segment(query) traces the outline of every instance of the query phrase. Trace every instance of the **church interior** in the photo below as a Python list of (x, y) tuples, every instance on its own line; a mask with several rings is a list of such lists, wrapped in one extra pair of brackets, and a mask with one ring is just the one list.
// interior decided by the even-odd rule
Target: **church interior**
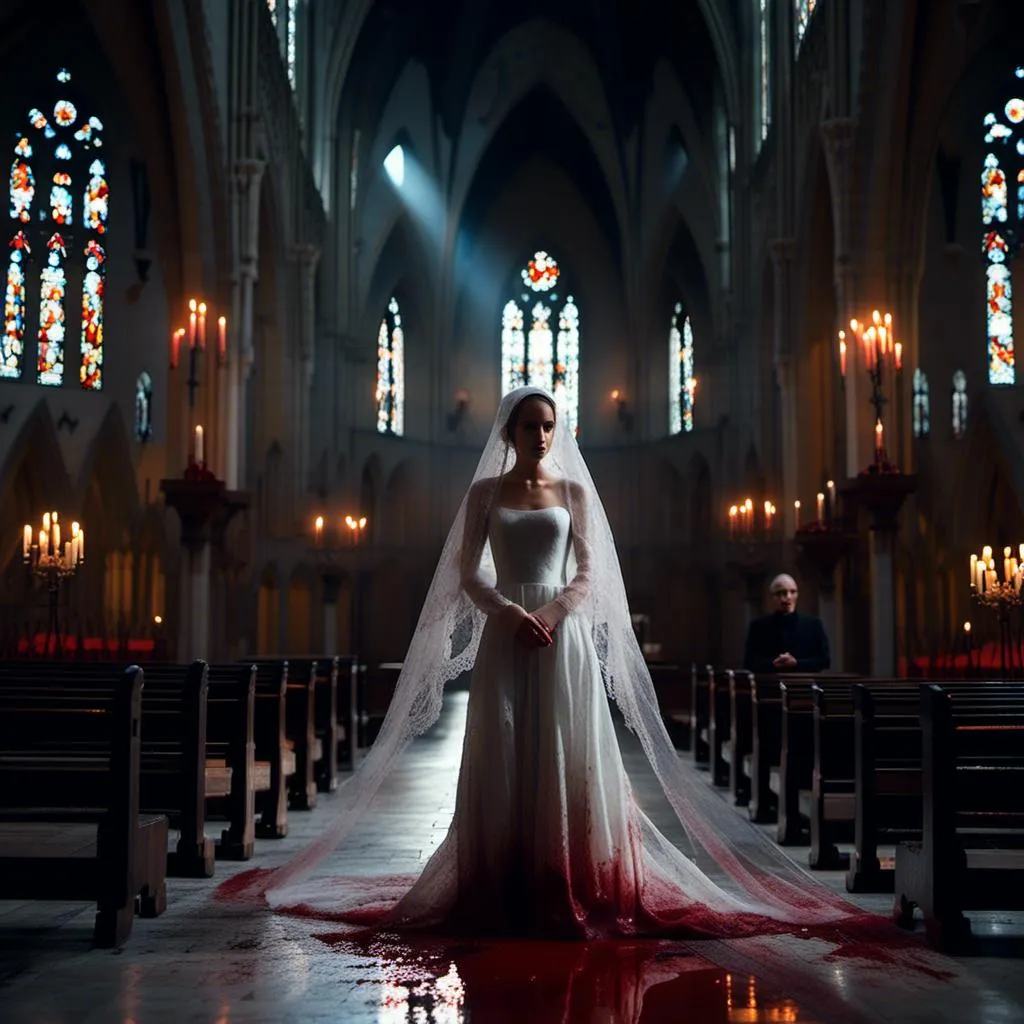
[[(28, 683), (110, 679), (138, 664), (146, 688), (170, 686), (169, 666), (209, 665), (209, 744), (229, 666), (254, 664), (256, 730), (264, 685), (292, 688), (302, 671), (330, 693), (330, 731), (297, 742), (291, 703), (284, 721), (294, 775), (274, 808), (259, 792), (236, 836), (229, 740), (204, 771), (232, 822), (223, 842), (200, 808), (191, 869), (169, 859), (165, 907), (152, 905), (111, 948), (92, 948), (95, 902), (0, 884), (0, 1001), (18, 1021), (708, 1021), (1006, 1021), (1022, 1019), (1024, 746), (1024, 439), (1015, 370), (1013, 271), (1024, 231), (1024, 18), (1016, 0), (591, 0), (425, 3), (420, 0), (0, 0), (1, 116), (9, 163), (0, 395), (0, 712), (0, 780)], [(522, 384), (546, 388), (573, 430), (608, 515), (637, 635), (680, 757), (819, 880), (883, 919), (893, 910), (894, 842), (850, 892), (866, 827), (860, 804), (868, 697), (851, 695), (854, 681), (888, 680), (912, 696), (918, 759), (939, 746), (922, 683), (948, 684), (955, 716), (975, 684), (1001, 684), (980, 728), (1001, 753), (985, 807), (1018, 837), (995, 850), (999, 878), (970, 911), (971, 955), (927, 916), (908, 932), (924, 951), (913, 963), (789, 936), (732, 943), (336, 943), (327, 924), (243, 911), (212, 896), (235, 872), (276, 866), (317, 836), (381, 722), (440, 554), (504, 395)], [(455, 687), (438, 726), (413, 747), (358, 844), (333, 855), (347, 873), (417, 870), (451, 817), (466, 694)], [(799, 581), (799, 611), (822, 620), (834, 680), (766, 693), (743, 671), (746, 628), (769, 610), (769, 582), (782, 572)], [(759, 774), (769, 705), (798, 714), (805, 781), (781, 784), (782, 752)], [(646, 793), (643, 754), (621, 730), (636, 793)], [(936, 908), (961, 876), (938, 855)], [(848, 764), (826, 766), (827, 729), (849, 746)], [(0, 796), (0, 866), (14, 812)], [(895, 689), (871, 704), (897, 721)], [(168, 843), (185, 835), (186, 813), (171, 817)], [(308, 685), (308, 724), (321, 713)]]

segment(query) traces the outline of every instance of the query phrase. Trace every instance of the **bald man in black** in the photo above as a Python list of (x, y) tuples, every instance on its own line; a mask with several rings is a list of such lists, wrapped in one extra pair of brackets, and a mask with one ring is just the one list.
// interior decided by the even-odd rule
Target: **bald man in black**
[(744, 668), (756, 674), (774, 674), (786, 672), (816, 673), (826, 671), (830, 666), (828, 640), (820, 619), (796, 613), (798, 590), (795, 580), (790, 575), (780, 574), (773, 579), (769, 588), (774, 608), (773, 612), (751, 622), (747, 634), (744, 659)]

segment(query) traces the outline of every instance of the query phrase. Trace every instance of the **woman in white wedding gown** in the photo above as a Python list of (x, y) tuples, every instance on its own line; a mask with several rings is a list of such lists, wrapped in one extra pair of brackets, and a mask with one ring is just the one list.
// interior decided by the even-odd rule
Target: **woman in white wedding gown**
[[(446, 542), (381, 732), (363, 763), (336, 795), (334, 818), (322, 835), (281, 868), (240, 876), (221, 887), (221, 899), (264, 898), (279, 910), (383, 928), (410, 928), (587, 938), (641, 935), (734, 937), (849, 919), (860, 912), (800, 870), (681, 763), (664, 728), (649, 673), (636, 641), (611, 531), (589, 472), (552, 396), (535, 387), (506, 394), (468, 492)], [(349, 835), (410, 742), (438, 720), (445, 683), (473, 669), (455, 811), (449, 831), (418, 878), (311, 878), (314, 868)], [(674, 847), (635, 803), (608, 707), (612, 699), (642, 748), (702, 867)]]

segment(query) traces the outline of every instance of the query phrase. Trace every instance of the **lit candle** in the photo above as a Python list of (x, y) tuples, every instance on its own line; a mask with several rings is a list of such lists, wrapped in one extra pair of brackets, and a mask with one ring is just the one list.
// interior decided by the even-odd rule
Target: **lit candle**
[(31, 525), (25, 523), (23, 530), (23, 558), (27, 561), (29, 558), (32, 544), (33, 532)]
[(738, 506), (732, 505), (728, 511), (728, 521), (729, 537), (732, 538), (735, 536), (737, 519), (739, 512)]
[(970, 576), (971, 584), (974, 584), (977, 572), (978, 558), (977, 554), (970, 554)]
[(801, 524), (801, 500), (795, 500), (794, 503), (795, 523), (796, 529), (799, 529)]
[(170, 364), (171, 369), (177, 369), (179, 361), (179, 348), (183, 330), (179, 328), (173, 331), (171, 337)]
[(71, 553), (71, 541), (66, 541), (64, 545), (64, 563), (66, 567), (72, 566)]
[(84, 561), (84, 529), (79, 529), (77, 534), (78, 548), (77, 562), (80, 562)]
[(896, 372), (902, 372), (902, 356), (903, 348), (902, 343), (896, 342), (894, 345), (894, 361)]
[(40, 557), (44, 556), (49, 552), (47, 551), (48, 545), (48, 535), (45, 530), (41, 530), (39, 534), (39, 547)]
[(752, 499), (748, 497), (745, 502), (745, 506), (747, 514), (746, 521), (748, 534), (752, 535), (754, 527), (754, 512)]
[(993, 554), (993, 548), (989, 545), (984, 545), (982, 553), (982, 561), (988, 562), (992, 560)]
[(819, 492), (816, 496), (816, 505), (817, 519), (819, 523), (824, 521), (824, 508), (825, 496), (823, 492)]
[(198, 307), (198, 341), (200, 350), (205, 350), (206, 338), (206, 317), (207, 307), (205, 302), (201, 302)]
[(315, 541), (317, 547), (322, 546), (324, 521), (323, 516), (317, 516), (314, 523)]
[(765, 521), (765, 530), (770, 533), (772, 526), (772, 519), (774, 507), (770, 501), (766, 500), (764, 503)]
[(828, 516), (830, 521), (835, 517), (836, 507), (836, 488), (833, 480), (826, 481), (826, 488), (828, 499)]
[(975, 585), (978, 592), (982, 592), (984, 588), (985, 568), (985, 564), (983, 560), (979, 560), (976, 567)]
[(875, 427), (875, 451), (879, 456), (882, 454), (884, 446), (884, 441), (883, 426), (881, 420), (877, 420)]
[(190, 314), (189, 321), (189, 345), (191, 349), (195, 349), (197, 338), (197, 304), (195, 299), (191, 299), (189, 303)]
[(204, 461), (204, 433), (202, 425), (196, 425), (195, 430), (195, 461), (201, 465)]
[(219, 358), (223, 361), (226, 357), (226, 316), (221, 316), (218, 320), (218, 352)]
[(55, 516), (51, 526), (51, 542), (53, 550), (53, 554), (56, 556), (59, 554), (61, 546), (60, 541), (60, 527)]
[(847, 353), (846, 332), (840, 329), (839, 336), (839, 351), (841, 376), (845, 378), (847, 366)]
[(1003, 552), (1004, 556), (1003, 571), (1004, 582), (1010, 582), (1011, 576), (1011, 565), (1010, 563), (1011, 547), (1005, 546)]

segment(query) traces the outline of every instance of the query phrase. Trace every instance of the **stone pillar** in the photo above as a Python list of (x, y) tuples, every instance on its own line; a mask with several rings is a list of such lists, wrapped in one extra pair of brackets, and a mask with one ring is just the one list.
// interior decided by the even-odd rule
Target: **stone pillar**
[(843, 557), (854, 549), (857, 539), (855, 535), (847, 533), (841, 528), (816, 529), (808, 527), (796, 532), (794, 539), (801, 552), (801, 559), (814, 571), (819, 597), (818, 612), (829, 641), (832, 666), (833, 670), (845, 670), (845, 651), (843, 621), (836, 579), (836, 571)]
[[(837, 315), (832, 345), (838, 344), (838, 330), (847, 330), (850, 319), (856, 316), (849, 221), (852, 207), (853, 161), (857, 122), (854, 118), (843, 117), (821, 122), (820, 128), (830, 185), (834, 240), (833, 282), (835, 291)], [(854, 477), (869, 460), (873, 422), (868, 412), (866, 367), (863, 353), (856, 344), (849, 344), (847, 354), (847, 371), (845, 379), (846, 470), (849, 477)]]
[(315, 278), (321, 250), (313, 245), (294, 245), (291, 254), (298, 267), (298, 298), (297, 337), (294, 349), (295, 371), (294, 415), (295, 449), (295, 494), (298, 501), (307, 490), (310, 440), (310, 418), (311, 390), (315, 365), (316, 324), (315, 319)]
[(340, 574), (333, 572), (324, 572), (321, 576), (323, 584), (323, 640), (322, 649), (325, 654), (332, 656), (338, 654), (337, 619), (337, 605), (342, 582)]
[(793, 268), (796, 249), (795, 239), (781, 238), (769, 242), (774, 275), (773, 361), (776, 381), (780, 392), (781, 444), (780, 459), (784, 531), (790, 535), (796, 528), (794, 502), (799, 492), (799, 461), (797, 395), (798, 386), (797, 371), (791, 345), (791, 327), (794, 322), (794, 303)]
[(266, 163), (258, 159), (243, 159), (236, 162), (234, 172), (233, 218), (235, 230), (236, 262), (232, 278), (232, 317), (229, 327), (227, 360), (222, 375), (224, 382), (222, 403), (225, 481), (229, 489), (235, 489), (246, 475), (245, 386), (254, 361), (253, 329), (254, 290), (258, 275), (259, 202), (261, 183)]
[(185, 556), (181, 561), (181, 601), (178, 658), (184, 662), (200, 658), (209, 659), (210, 589), (210, 545), (208, 540), (201, 539), (184, 543)]
[(916, 489), (916, 477), (894, 471), (890, 473), (861, 473), (848, 488), (870, 513), (871, 612), (871, 673), (877, 677), (890, 677), (896, 675), (896, 617), (894, 551), (899, 512), (905, 500)]

